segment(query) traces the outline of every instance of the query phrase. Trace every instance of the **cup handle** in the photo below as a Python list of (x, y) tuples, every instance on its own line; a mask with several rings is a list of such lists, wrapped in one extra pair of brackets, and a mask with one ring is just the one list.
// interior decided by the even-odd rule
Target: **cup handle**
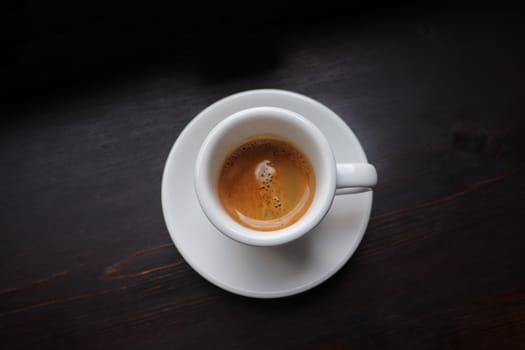
[(375, 167), (368, 163), (340, 163), (336, 165), (336, 194), (349, 194), (367, 192), (374, 186), (377, 184), (377, 173)]

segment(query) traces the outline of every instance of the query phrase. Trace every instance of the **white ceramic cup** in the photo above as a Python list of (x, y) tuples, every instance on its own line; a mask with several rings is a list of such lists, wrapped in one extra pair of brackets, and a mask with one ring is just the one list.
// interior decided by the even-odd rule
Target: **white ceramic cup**
[[(221, 232), (235, 241), (256, 246), (271, 246), (283, 244), (294, 240), (304, 235), (320, 223), (329, 210), (336, 194), (360, 192), (372, 188), (377, 182), (377, 174), (374, 166), (367, 163), (336, 163), (331, 147), (322, 132), (311, 122), (293, 111), (274, 107), (257, 107), (240, 111), (227, 117), (216, 125), (206, 137), (198, 153), (195, 170), (195, 190), (202, 210), (212, 224)], [(224, 209), (218, 196), (218, 180), (223, 163), (227, 156), (248, 139), (252, 139), (258, 135), (271, 135), (289, 142), (303, 152), (309, 159), (314, 170), (316, 181), (315, 192), (310, 206), (301, 218), (293, 224), (284, 228), (272, 231), (260, 231), (248, 228), (235, 221)]]

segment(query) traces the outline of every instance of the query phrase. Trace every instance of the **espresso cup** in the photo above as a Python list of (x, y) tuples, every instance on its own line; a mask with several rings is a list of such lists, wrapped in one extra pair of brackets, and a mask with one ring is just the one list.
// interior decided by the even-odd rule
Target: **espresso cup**
[[(255, 246), (272, 246), (284, 244), (300, 238), (319, 224), (328, 212), (336, 195), (354, 193), (370, 190), (377, 182), (377, 174), (374, 166), (367, 163), (336, 163), (331, 147), (324, 135), (311, 121), (292, 111), (275, 107), (257, 107), (242, 110), (227, 117), (216, 125), (207, 136), (201, 146), (196, 160), (195, 173), (195, 189), (200, 206), (207, 218), (221, 233), (238, 242)], [(230, 154), (247, 140), (253, 140), (259, 137), (268, 137), (268, 135), (284, 141), (292, 145), (306, 156), (310, 162), (315, 176), (315, 188), (309, 207), (299, 219), (289, 226), (271, 231), (262, 231), (244, 226), (233, 219), (224, 208), (219, 197), (218, 188), (219, 177), (225, 161)]]

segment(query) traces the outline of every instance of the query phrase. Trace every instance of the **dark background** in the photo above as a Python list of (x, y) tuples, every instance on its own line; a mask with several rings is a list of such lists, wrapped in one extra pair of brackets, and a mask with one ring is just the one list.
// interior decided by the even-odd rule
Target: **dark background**
[[(270, 348), (344, 349), (349, 348), (448, 349), (525, 349), (525, 239), (522, 223), (525, 195), (525, 84), (525, 19), (523, 10), (498, 7), (377, 6), (368, 8), (352, 2), (344, 6), (329, 2), (298, 6), (272, 2), (248, 5), (187, 3), (161, 7), (149, 2), (93, 2), (85, 3), (20, 1), (1, 3), (1, 45), (5, 63), (0, 68), (1, 83), (0, 174), (0, 348)], [(380, 175), (366, 237), (352, 258), (329, 282), (300, 295), (277, 300), (256, 300), (230, 294), (206, 282), (184, 262), (172, 244), (162, 218), (160, 199), (161, 174), (169, 149), (186, 124), (206, 106), (231, 93), (258, 88), (281, 88), (305, 94), (333, 108), (352, 127)]]

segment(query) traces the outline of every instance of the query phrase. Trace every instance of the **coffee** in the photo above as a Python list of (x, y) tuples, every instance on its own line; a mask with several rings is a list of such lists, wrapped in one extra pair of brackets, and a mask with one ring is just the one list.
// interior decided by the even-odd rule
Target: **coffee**
[(291, 144), (283, 140), (271, 137), (265, 137), (247, 141), (234, 150), (224, 161), (218, 181), (218, 194), (223, 207), (233, 219), (246, 227), (261, 231), (270, 231), (280, 229), (291, 225), (300, 219), (310, 206), (315, 190), (315, 176), (311, 163), (305, 155)]

